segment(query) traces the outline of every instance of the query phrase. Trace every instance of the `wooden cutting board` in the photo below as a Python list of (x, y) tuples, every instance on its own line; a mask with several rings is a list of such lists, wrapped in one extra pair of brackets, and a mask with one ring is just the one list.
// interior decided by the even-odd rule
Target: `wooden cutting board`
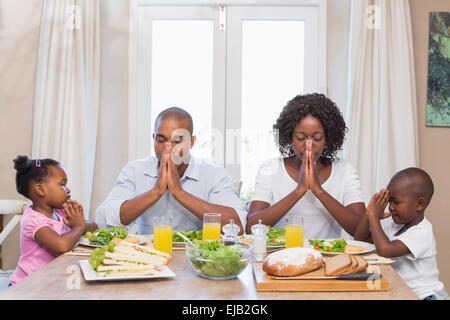
[[(311, 280), (274, 280), (262, 270), (262, 263), (253, 263), (253, 268), (257, 291), (323, 291), (335, 292), (342, 291), (389, 291), (389, 281), (383, 276), (378, 280), (367, 281), (353, 280), (339, 280), (333, 279)], [(300, 276), (302, 277), (321, 276), (325, 276), (325, 270), (323, 266), (322, 268)]]

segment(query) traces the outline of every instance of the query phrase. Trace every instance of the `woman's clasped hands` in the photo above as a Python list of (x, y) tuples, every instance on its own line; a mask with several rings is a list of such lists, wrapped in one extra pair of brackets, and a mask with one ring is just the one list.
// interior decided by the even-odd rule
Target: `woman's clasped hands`
[(302, 195), (306, 193), (309, 190), (316, 195), (323, 190), (320, 183), (319, 174), (319, 170), (317, 160), (318, 160), (313, 152), (312, 139), (307, 139), (306, 144), (304, 155), (302, 159), (297, 189), (299, 190)]

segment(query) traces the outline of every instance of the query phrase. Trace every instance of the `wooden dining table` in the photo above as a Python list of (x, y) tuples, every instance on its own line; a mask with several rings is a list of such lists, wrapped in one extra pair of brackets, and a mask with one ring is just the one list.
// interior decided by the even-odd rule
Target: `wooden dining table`
[(390, 265), (380, 265), (383, 276), (389, 280), (389, 290), (372, 292), (258, 292), (251, 262), (237, 278), (229, 280), (210, 280), (199, 276), (190, 264), (184, 250), (174, 250), (172, 258), (168, 266), (177, 276), (171, 278), (167, 278), (126, 281), (86, 281), (80, 267), (79, 260), (87, 260), (89, 256), (83, 256), (64, 254), (60, 256), (0, 294), (0, 299), (10, 300), (19, 299), (32, 300), (36, 299), (91, 300), (199, 300), (359, 300), (415, 300), (420, 299)]

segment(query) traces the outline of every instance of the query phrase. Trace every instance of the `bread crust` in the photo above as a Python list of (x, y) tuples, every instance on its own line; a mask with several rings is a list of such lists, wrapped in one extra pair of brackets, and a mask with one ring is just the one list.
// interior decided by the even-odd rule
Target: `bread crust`
[(354, 272), (359, 272), (364, 270), (368, 267), (368, 263), (365, 258), (357, 255), (357, 256), (354, 257), (358, 260), (358, 266)]
[(319, 253), (314, 250), (306, 248), (290, 248), (275, 252), (270, 255), (264, 260), (263, 267), (263, 271), (270, 275), (279, 276), (296, 276), (313, 271), (320, 268), (323, 263), (323, 259), (320, 253)]
[(355, 271), (358, 267), (358, 261), (353, 255), (349, 255), (352, 262), (352, 263), (348, 268), (340, 272), (339, 275), (348, 274), (354, 273)]
[[(325, 274), (328, 276), (337, 276), (347, 274), (351, 274), (359, 272), (366, 269), (369, 263), (362, 257), (358, 255), (353, 255), (343, 254), (329, 259), (325, 263)], [(351, 263), (347, 265), (347, 256)]]

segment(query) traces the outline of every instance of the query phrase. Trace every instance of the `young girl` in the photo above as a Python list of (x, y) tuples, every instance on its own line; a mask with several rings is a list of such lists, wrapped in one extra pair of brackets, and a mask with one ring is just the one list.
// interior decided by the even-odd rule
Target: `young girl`
[(342, 234), (342, 229), (352, 236), (365, 209), (358, 176), (352, 166), (344, 160), (335, 158), (342, 145), (347, 129), (341, 112), (334, 102), (321, 94), (296, 95), (283, 109), (273, 128), (277, 134), (279, 149), (282, 157), (266, 161), (261, 165), (256, 180), (254, 193), (247, 218), (247, 233), (250, 233), (251, 226), (261, 219), (264, 224), (276, 227), (285, 227), (285, 218), (295, 215), (302, 216), (304, 223), (303, 234), (304, 238), (337, 238), (348, 235)]
[(64, 170), (57, 161), (51, 159), (31, 160), (26, 156), (19, 156), (14, 160), (14, 167), (16, 171), (16, 188), (19, 193), (32, 201), (32, 206), (27, 207), (23, 214), (20, 225), (20, 245), (21, 255), (9, 285), (13, 285), (22, 279), (40, 268), (61, 254), (71, 250), (84, 232), (97, 230), (97, 223), (85, 220), (82, 206), (75, 201), (70, 199), (70, 190), (67, 186), (67, 176)]
[[(360, 222), (355, 233), (355, 239), (374, 243), (378, 254), (385, 257), (396, 257), (393, 267), (422, 300), (449, 299), (442, 283), (438, 280), (439, 274), (436, 259), (436, 246), (431, 223), (424, 216), (425, 210), (431, 200), (434, 190), (433, 183), (429, 175), (420, 168), (407, 168), (393, 176), (386, 189), (381, 190), (373, 196), (368, 206), (367, 213)], [(389, 202), (389, 213), (385, 215), (384, 210)]]

